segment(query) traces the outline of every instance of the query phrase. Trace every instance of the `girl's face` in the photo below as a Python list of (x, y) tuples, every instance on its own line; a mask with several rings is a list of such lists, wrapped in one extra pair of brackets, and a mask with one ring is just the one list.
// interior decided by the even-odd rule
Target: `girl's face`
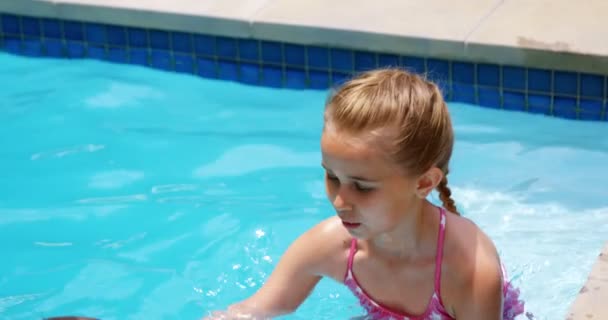
[(420, 190), (417, 179), (406, 176), (401, 168), (387, 158), (380, 148), (369, 139), (359, 139), (342, 134), (338, 134), (332, 130), (324, 130), (321, 140), (322, 164), (326, 171), (325, 180), (327, 195), (343, 224), (354, 237), (366, 239), (388, 233), (397, 226), (400, 220), (413, 204), (420, 199)]

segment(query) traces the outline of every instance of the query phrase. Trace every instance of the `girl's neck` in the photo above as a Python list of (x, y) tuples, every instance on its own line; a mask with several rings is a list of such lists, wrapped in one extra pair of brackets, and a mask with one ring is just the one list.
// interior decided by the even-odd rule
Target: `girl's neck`
[(414, 260), (432, 254), (434, 257), (434, 242), (438, 225), (438, 215), (434, 214), (437, 210), (435, 206), (426, 200), (423, 200), (408, 209), (408, 211), (394, 228), (388, 232), (373, 238), (366, 240), (370, 255), (379, 256), (387, 260)]

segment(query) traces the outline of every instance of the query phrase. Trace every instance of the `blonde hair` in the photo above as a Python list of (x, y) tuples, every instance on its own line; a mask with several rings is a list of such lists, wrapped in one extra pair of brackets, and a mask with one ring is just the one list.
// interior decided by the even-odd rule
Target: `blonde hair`
[(449, 162), (453, 150), (454, 136), (450, 116), (445, 102), (437, 85), (405, 70), (392, 68), (372, 70), (362, 73), (345, 83), (329, 96), (325, 111), (325, 126), (330, 125), (337, 130), (354, 134), (375, 133), (385, 139), (378, 141), (381, 145), (385, 145), (390, 157), (408, 173), (418, 175), (435, 166), (443, 171), (443, 178), (436, 188), (443, 205), (448, 210), (459, 215), (448, 184)]

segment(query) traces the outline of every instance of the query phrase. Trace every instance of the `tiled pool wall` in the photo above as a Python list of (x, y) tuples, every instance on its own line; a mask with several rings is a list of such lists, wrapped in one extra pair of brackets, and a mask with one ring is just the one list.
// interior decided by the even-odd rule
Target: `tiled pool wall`
[(399, 66), (426, 75), (440, 85), (448, 101), (471, 103), (490, 108), (513, 110), (581, 120), (607, 121), (608, 80), (606, 74), (592, 74), (420, 57), (320, 46), (307, 46), (289, 43), (149, 29), (67, 20), (51, 19), (0, 13), (0, 46), (3, 51), (24, 56), (63, 58), (90, 58), (145, 66), (158, 69), (250, 84), (281, 88), (306, 89), (326, 89), (343, 81), (358, 72), (384, 66)]

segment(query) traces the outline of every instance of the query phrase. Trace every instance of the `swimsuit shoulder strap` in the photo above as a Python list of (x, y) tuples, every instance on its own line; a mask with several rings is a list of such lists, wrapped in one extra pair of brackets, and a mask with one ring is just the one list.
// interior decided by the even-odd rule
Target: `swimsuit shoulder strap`
[(440, 222), (439, 227), (437, 247), (436, 258), (434, 286), (435, 286), (435, 291), (438, 297), (440, 297), (441, 270), (443, 257), (443, 251), (445, 239), (446, 219), (447, 221), (446, 213), (444, 208), (440, 207)]
[(345, 282), (347, 278), (352, 277), (352, 268), (355, 252), (356, 254), (357, 248), (357, 241), (354, 237), (352, 240), (351, 238), (351, 243), (349, 253), (347, 267), (344, 277)]
[(357, 241), (354, 237), (351, 241), (351, 244), (348, 259), (348, 269), (349, 271), (352, 270), (353, 260), (354, 260), (354, 256), (357, 250)]

